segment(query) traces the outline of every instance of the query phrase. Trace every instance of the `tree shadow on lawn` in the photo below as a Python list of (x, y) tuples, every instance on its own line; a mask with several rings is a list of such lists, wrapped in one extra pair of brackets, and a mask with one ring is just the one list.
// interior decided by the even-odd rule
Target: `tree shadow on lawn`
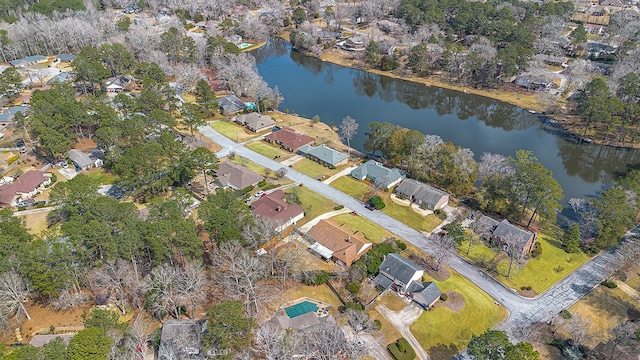
[(448, 346), (441, 344), (439, 344), (428, 349), (428, 353), (431, 359), (436, 360), (449, 360), (454, 358), (458, 354), (459, 350), (453, 343)]
[(436, 267), (435, 263), (432, 259), (428, 257), (424, 257), (411, 254), (409, 257), (409, 259), (417, 264), (422, 267), (427, 275), (434, 279), (438, 281), (444, 281), (448, 279), (451, 275), (450, 271), (443, 265), (436, 271)]

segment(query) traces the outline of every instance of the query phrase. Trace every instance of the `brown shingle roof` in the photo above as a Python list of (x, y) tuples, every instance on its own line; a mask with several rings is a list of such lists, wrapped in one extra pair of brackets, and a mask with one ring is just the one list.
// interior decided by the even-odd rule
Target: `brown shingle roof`
[(307, 236), (333, 252), (333, 257), (342, 262), (347, 266), (349, 266), (367, 252), (371, 249), (371, 243), (364, 238), (361, 233), (353, 233), (345, 231), (342, 226), (338, 226), (327, 220), (322, 220), (307, 232)]
[(301, 146), (313, 143), (315, 139), (309, 136), (302, 134), (297, 133), (295, 130), (288, 128), (284, 128), (274, 132), (265, 136), (265, 140), (270, 142), (274, 142), (292, 150), (295, 151)]
[(9, 204), (15, 195), (19, 193), (28, 193), (33, 191), (39, 187), (44, 182), (48, 179), (48, 177), (45, 172), (36, 170), (30, 170), (19, 177), (14, 183), (0, 186), (0, 203)]
[(254, 185), (264, 178), (244, 166), (229, 162), (225, 162), (220, 164), (218, 169), (216, 171), (216, 175), (219, 181), (224, 187), (229, 185), (240, 190), (250, 185)]
[(296, 217), (305, 212), (299, 204), (289, 204), (284, 201), (285, 195), (282, 190), (277, 190), (256, 200), (252, 205), (252, 213), (255, 215), (262, 216), (270, 220), (275, 225), (281, 225), (286, 223), (291, 219)]

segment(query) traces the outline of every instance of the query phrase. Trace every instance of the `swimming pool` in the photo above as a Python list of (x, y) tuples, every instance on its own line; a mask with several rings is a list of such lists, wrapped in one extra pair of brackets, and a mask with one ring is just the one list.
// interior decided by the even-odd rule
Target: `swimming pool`
[(237, 46), (241, 49), (244, 49), (250, 47), (252, 44), (244, 42)]

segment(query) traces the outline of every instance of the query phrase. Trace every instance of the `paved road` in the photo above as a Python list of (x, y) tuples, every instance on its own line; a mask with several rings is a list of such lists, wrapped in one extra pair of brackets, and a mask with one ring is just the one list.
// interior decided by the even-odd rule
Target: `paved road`
[(22, 216), (26, 215), (39, 213), (48, 212), (55, 210), (59, 208), (59, 206), (49, 206), (51, 207), (46, 207), (33, 209), (20, 211), (17, 211), (12, 214), (15, 216)]
[[(535, 299), (524, 298), (486, 274), (457, 255), (451, 256), (447, 259), (446, 264), (477, 285), (505, 307), (509, 313), (508, 318), (496, 327), (507, 331), (513, 340), (526, 340), (529, 334), (529, 325), (541, 321), (546, 322), (561, 310), (569, 307), (614, 272), (621, 260), (623, 249), (617, 248), (602, 253), (578, 269)], [(401, 238), (411, 243), (431, 255), (432, 251), (428, 244), (428, 239), (421, 233), (379, 211), (366, 210), (361, 202), (323, 183), (290, 168), (287, 168), (287, 177), (297, 183), (302, 183), (305, 187), (353, 210), (358, 214), (381, 226)], [(283, 167), (282, 164), (246, 148), (225, 137), (207, 125), (198, 129), (206, 136), (224, 148), (216, 154), (220, 159), (232, 151), (236, 154), (275, 171)], [(627, 238), (622, 246), (640, 246), (637, 240)]]

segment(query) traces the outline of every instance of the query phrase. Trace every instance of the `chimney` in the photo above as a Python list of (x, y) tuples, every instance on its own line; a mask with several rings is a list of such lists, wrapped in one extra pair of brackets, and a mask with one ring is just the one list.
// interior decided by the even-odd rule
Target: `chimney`
[(351, 238), (351, 236), (349, 235), (346, 240), (346, 242), (350, 242)]
[(275, 210), (278, 212), (282, 211), (282, 206), (280, 205), (278, 205)]

